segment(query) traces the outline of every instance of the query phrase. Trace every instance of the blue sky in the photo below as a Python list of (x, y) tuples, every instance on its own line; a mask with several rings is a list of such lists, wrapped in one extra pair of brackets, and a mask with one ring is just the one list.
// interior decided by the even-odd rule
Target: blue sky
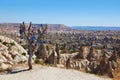
[(13, 23), (14, 22), (19, 22), (19, 23), (23, 21), (28, 22), (32, 21), (34, 23), (42, 23), (59, 24), (63, 24), (71, 26), (81, 25), (88, 26), (120, 26), (120, 0), (0, 0), (0, 21), (1, 23), (5, 22), (9, 22)]

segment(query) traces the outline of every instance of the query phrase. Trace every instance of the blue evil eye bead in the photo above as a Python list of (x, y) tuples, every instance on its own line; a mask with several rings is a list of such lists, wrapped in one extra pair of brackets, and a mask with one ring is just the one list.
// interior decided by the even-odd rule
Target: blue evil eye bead
[(46, 43), (44, 40), (43, 43)]
[(42, 40), (41, 42), (40, 40), (39, 44), (43, 44)]
[(37, 45), (40, 46), (41, 44), (41, 42), (38, 42)]
[(29, 49), (27, 53), (28, 53), (29, 56), (30, 54), (30, 50)]
[(19, 33), (22, 34), (24, 32), (21, 30), (19, 30)]
[(34, 36), (32, 36), (31, 40), (34, 41), (36, 40), (36, 37)]

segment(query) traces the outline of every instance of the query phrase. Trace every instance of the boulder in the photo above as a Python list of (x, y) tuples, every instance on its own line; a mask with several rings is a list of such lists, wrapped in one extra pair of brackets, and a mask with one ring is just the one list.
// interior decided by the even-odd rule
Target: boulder
[(5, 62), (7, 62), (7, 60), (4, 56), (0, 54), (0, 63)]
[[(0, 46), (0, 71), (5, 70), (7, 70), (13, 66), (19, 63), (23, 63), (27, 62), (28, 58), (27, 52), (23, 47), (18, 44), (17, 43), (17, 42), (11, 39), (4, 36), (0, 36), (0, 41), (1, 39)], [(23, 54), (24, 52), (24, 56)]]
[[(25, 53), (27, 54), (27, 51), (15, 41), (14, 40), (4, 36), (0, 36), (1, 43), (5, 42), (10, 43), (14, 43), (14, 46), (11, 46), (11, 50), (12, 49), (20, 53), (20, 54)], [(6, 48), (7, 48), (7, 47), (6, 46)]]
[(23, 63), (27, 62), (27, 57), (23, 56), (19, 54), (17, 55), (16, 55), (13, 61), (14, 64)]
[(0, 71), (2, 71), (10, 69), (12, 66), (11, 64), (7, 63), (0, 63)]

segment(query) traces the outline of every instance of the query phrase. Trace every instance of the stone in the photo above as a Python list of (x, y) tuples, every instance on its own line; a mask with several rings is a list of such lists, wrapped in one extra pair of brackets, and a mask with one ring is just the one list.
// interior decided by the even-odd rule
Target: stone
[(0, 54), (0, 63), (5, 62), (7, 62), (7, 60), (4, 56)]
[(82, 69), (81, 66), (81, 62), (79, 62), (78, 66), (80, 70)]
[(16, 55), (13, 61), (14, 64), (20, 63), (24, 63), (27, 62), (27, 57), (20, 55)]
[(8, 53), (8, 50), (7, 52), (3, 52), (2, 54), (8, 61), (12, 61), (13, 60), (12, 56)]
[[(4, 36), (0, 36), (0, 41), (1, 39), (0, 46), (0, 68), (1, 72), (3, 70), (10, 70), (11, 67), (19, 63), (23, 63), (27, 62), (28, 58), (27, 52), (23, 47), (18, 44), (17, 43), (17, 42), (9, 38)], [(9, 45), (12, 43), (13, 43), (13, 45)], [(27, 55), (22, 55), (24, 53)]]
[(50, 64), (54, 64), (56, 67), (57, 63), (57, 55), (56, 51), (52, 50), (52, 52), (50, 56), (49, 56), (45, 62)]
[(12, 67), (12, 65), (10, 64), (0, 63), (0, 71), (6, 70)]

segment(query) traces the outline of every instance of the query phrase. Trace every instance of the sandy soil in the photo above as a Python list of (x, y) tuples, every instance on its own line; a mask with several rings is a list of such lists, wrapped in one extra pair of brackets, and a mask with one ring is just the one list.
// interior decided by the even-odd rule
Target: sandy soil
[(110, 80), (112, 79), (100, 77), (95, 75), (82, 72), (70, 69), (62, 69), (53, 67), (39, 66), (34, 66), (34, 69), (29, 71), (25, 70), (28, 68), (22, 67), (22, 68), (20, 67), (16, 68), (12, 73), (6, 74), (0, 74), (0, 80)]

